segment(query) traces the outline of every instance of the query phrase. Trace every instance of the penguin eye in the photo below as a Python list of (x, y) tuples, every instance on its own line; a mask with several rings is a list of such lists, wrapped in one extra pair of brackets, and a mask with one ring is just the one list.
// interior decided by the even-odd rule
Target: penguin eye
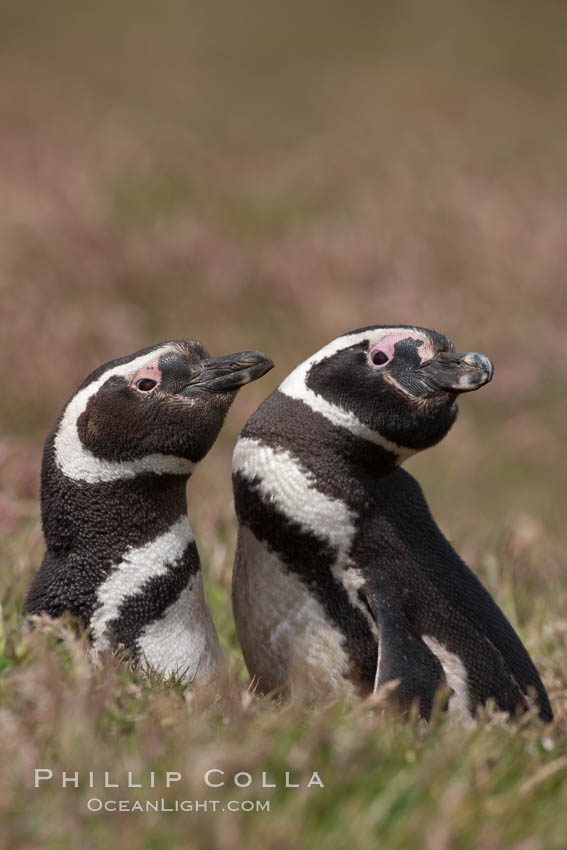
[(369, 356), (372, 363), (376, 366), (382, 366), (389, 362), (390, 358), (387, 353), (380, 349), (376, 349), (371, 351)]
[(145, 393), (153, 390), (157, 385), (157, 381), (149, 378), (141, 378), (136, 384), (136, 388), (140, 391)]

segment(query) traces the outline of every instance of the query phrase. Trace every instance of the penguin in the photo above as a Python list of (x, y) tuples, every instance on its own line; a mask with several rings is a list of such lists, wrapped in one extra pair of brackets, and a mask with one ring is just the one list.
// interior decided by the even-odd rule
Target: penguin
[(542, 720), (551, 721), (553, 715), (545, 688), (522, 642), (492, 597), (448, 542), (434, 520), (418, 482), (400, 466), (407, 458), (440, 442), (456, 420), (458, 395), (479, 389), (493, 378), (493, 361), (480, 353), (458, 353), (444, 335), (418, 326), (373, 326), (354, 330), (335, 339), (296, 368), (260, 406), (242, 429), (233, 454), (233, 486), (238, 528), (232, 595), (237, 634), (252, 681), (258, 692), (286, 693), (291, 683), (313, 700), (342, 695), (362, 699), (388, 684), (392, 699), (403, 714), (416, 710), (429, 719), (440, 687), (450, 695), (444, 709), (453, 717), (469, 722), (487, 701), (511, 716), (534, 705)]
[(252, 350), (212, 359), (203, 345), (196, 340), (177, 340), (154, 345), (100, 366), (89, 375), (66, 404), (44, 446), (41, 481), (41, 511), (46, 553), (25, 598), (24, 611), (31, 615), (46, 613), (55, 618), (67, 611), (88, 630), (96, 658), (123, 647), (137, 666), (199, 686), (212, 682), (224, 669), (218, 637), (204, 598), (199, 556), (187, 515), (186, 484), (196, 466), (213, 445), (239, 387), (264, 375), (274, 364), (263, 354)]

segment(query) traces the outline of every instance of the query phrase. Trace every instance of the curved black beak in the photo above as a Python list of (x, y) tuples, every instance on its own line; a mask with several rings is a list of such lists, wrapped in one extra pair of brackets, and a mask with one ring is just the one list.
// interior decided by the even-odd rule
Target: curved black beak
[(438, 388), (449, 392), (460, 393), (474, 391), (491, 381), (494, 373), (494, 366), (492, 360), (484, 354), (469, 352), (465, 353), (449, 352), (444, 351), (437, 354), (434, 358), (421, 364), (420, 369), (424, 370), (428, 382)]
[(202, 364), (202, 370), (194, 381), (192, 381), (192, 386), (200, 386), (209, 391), (218, 392), (235, 391), (244, 385), (261, 377), (274, 367), (274, 363), (271, 358), (260, 352), (254, 351), (245, 351), (237, 353), (209, 359)]

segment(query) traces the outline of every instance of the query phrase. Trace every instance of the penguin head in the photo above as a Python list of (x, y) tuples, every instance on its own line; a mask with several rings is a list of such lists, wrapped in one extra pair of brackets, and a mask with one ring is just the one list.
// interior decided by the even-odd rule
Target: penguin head
[(477, 389), (491, 380), (493, 375), (493, 362), (483, 354), (456, 352), (452, 343), (441, 333), (415, 326), (370, 326), (347, 333), (330, 343), (298, 367), (279, 387), (283, 392), (303, 400), (338, 425), (383, 447), (398, 457), (398, 463), (415, 452), (429, 447), (440, 441), (452, 426), (457, 414), (456, 398), (459, 394)]
[(181, 340), (159, 344), (105, 364), (89, 375), (66, 406), (55, 429), (54, 442), (56, 463), (63, 473), (72, 479), (94, 483), (132, 477), (142, 472), (190, 474), (194, 465), (204, 457), (214, 443), (238, 389), (245, 384), (260, 377), (273, 367), (273, 362), (263, 354), (251, 350), (212, 359), (202, 344), (194, 340)]

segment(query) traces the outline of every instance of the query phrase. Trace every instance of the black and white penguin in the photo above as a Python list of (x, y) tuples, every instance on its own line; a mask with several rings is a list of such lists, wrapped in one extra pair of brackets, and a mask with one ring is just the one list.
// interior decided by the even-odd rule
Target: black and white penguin
[(399, 680), (395, 695), (403, 711), (418, 703), (421, 715), (429, 717), (436, 692), (444, 683), (451, 691), (448, 712), (469, 719), (477, 707), (492, 699), (499, 709), (512, 714), (535, 703), (543, 720), (552, 720), (552, 712), (544, 686), (522, 642), (482, 584), (458, 556), (435, 523), (418, 482), (399, 465), (410, 456), (441, 441), (456, 420), (456, 395), (483, 387), (493, 376), (492, 360), (479, 353), (456, 353), (447, 337), (417, 326), (370, 326), (340, 336), (296, 368), (247, 421), (234, 450), (233, 482), (239, 529), (233, 581), (233, 605), (237, 631), (248, 669), (257, 687), (266, 693), (298, 680), (313, 699), (346, 689), (359, 696), (369, 695), (391, 680)]
[(222, 658), (217, 635), (204, 599), (199, 558), (187, 515), (186, 484), (196, 465), (212, 447), (239, 387), (267, 373), (274, 363), (264, 355), (253, 350), (213, 359), (199, 342), (182, 340), (158, 344), (103, 365), (90, 374), (66, 404), (45, 444), (41, 488), (42, 523), (48, 551), (25, 599), (24, 608), (29, 614), (47, 613), (55, 618), (67, 610), (88, 628), (97, 654), (124, 646), (141, 666), (203, 685), (222, 671)]

